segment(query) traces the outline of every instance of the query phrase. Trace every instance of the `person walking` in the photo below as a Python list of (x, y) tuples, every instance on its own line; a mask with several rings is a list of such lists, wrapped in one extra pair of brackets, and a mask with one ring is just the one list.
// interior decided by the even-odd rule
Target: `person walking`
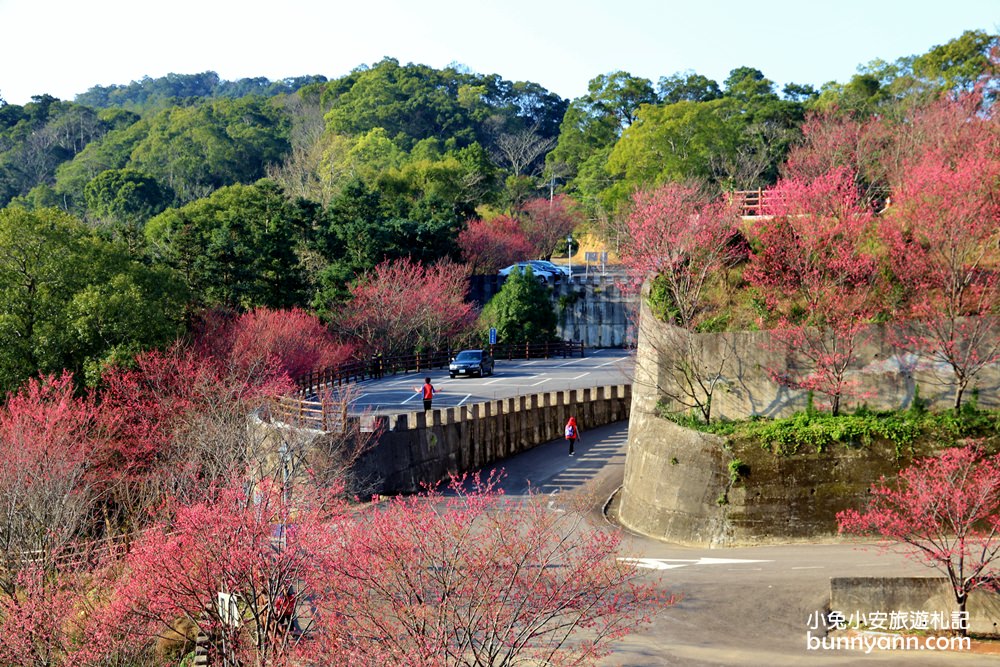
[(299, 630), (295, 619), (296, 603), (296, 597), (292, 587), (288, 586), (286, 590), (275, 598), (274, 605), (274, 614), (277, 630), (284, 633), (298, 634)]
[(414, 391), (421, 392), (423, 400), (424, 410), (428, 411), (432, 409), (432, 401), (434, 394), (438, 393), (438, 391), (431, 383), (431, 377), (425, 377), (425, 381), (423, 387), (416, 387)]
[(579, 429), (576, 421), (575, 416), (570, 416), (566, 424), (564, 431), (565, 437), (569, 444), (569, 455), (574, 457), (574, 447), (576, 442), (579, 438)]

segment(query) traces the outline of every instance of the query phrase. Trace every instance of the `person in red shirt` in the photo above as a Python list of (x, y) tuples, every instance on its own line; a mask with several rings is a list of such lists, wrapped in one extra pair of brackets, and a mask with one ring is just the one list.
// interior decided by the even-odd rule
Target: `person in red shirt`
[(421, 387), (415, 388), (415, 391), (421, 392), (423, 400), (424, 410), (427, 411), (431, 410), (433, 396), (438, 392), (431, 383), (431, 378), (426, 376), (424, 385)]
[(296, 605), (296, 598), (292, 587), (290, 585), (283, 594), (282, 592), (275, 598), (273, 607), (274, 611), (274, 619), (278, 630), (284, 632), (296, 632), (297, 628), (294, 620)]

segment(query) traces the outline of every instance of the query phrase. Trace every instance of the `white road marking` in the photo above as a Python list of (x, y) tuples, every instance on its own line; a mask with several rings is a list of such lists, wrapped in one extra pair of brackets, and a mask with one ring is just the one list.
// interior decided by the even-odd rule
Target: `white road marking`
[(816, 569), (824, 569), (825, 566), (797, 566), (790, 569), (795, 570)]
[(774, 562), (770, 560), (759, 560), (739, 559), (717, 558), (709, 558), (703, 557), (698, 560), (696, 564), (701, 565), (730, 564), (744, 564), (753, 563)]
[[(638, 567), (650, 569), (661, 570), (683, 567), (689, 565), (713, 565), (761, 563), (766, 562), (774, 562), (769, 560), (758, 560), (715, 558), (702, 557), (698, 559), (669, 559), (647, 558), (618, 558), (619, 561), (633, 563)], [(752, 570), (757, 571), (763, 568), (742, 568), (743, 571)]]
[(620, 363), (628, 359), (626, 356), (621, 358), (617, 358), (602, 364), (599, 364), (595, 367), (600, 368), (610, 365)]
[(543, 379), (537, 382), (530, 385), (528, 386), (537, 386), (545, 383), (549, 381), (550, 381), (551, 378), (543, 378)]
[(637, 567), (641, 568), (659, 570), (663, 570), (683, 567), (690, 563), (694, 563), (697, 561), (692, 561), (676, 564), (665, 563), (663, 559), (643, 558), (618, 558), (619, 561), (633, 564)]
[(456, 407), (460, 406), (466, 402), (472, 395), (470, 394), (466, 394), (465, 397), (460, 400), (456, 405)]

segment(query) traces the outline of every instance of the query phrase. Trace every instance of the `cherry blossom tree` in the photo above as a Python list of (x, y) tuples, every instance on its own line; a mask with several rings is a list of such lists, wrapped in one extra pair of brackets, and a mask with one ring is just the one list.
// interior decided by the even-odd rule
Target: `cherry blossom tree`
[(896, 190), (893, 206), (880, 231), (894, 274), (906, 290), (905, 313), (911, 325), (901, 328), (901, 345), (930, 362), (951, 368), (955, 409), (959, 411), (966, 390), (983, 368), (1000, 360), (1000, 326), (995, 312), (1000, 303), (1000, 280), (996, 268), (1000, 262), (1000, 226), (1000, 199), (995, 188), (1000, 179), (1000, 137), (983, 134), (959, 156), (950, 144), (928, 152), (912, 163)]
[(345, 306), (336, 324), (340, 331), (368, 353), (379, 351), (387, 357), (416, 349), (438, 349), (450, 339), (466, 333), (473, 324), (475, 316), (473, 306), (465, 301), (467, 280), (464, 267), (450, 262), (440, 262), (427, 268), (408, 259), (383, 261), (351, 288), (352, 298)]
[(534, 198), (523, 203), (520, 208), (521, 226), (532, 247), (532, 257), (550, 259), (557, 244), (575, 229), (584, 219), (576, 202), (563, 193), (550, 198)]
[(27, 381), (20, 390), (8, 396), (6, 405), (0, 407), (0, 456), (4, 462), (0, 469), (0, 555), (3, 573), (0, 577), (0, 589), (9, 596), (17, 595), (16, 575), (25, 564), (34, 564), (46, 571), (52, 571), (59, 555), (87, 533), (97, 500), (88, 484), (91, 453), (97, 448), (101, 436), (95, 403), (88, 397), (76, 398), (71, 375), (67, 373), (60, 376), (45, 376)]
[(459, 233), (458, 244), (465, 262), (469, 265), (471, 273), (480, 273), (489, 274), (531, 255), (534, 247), (517, 219), (506, 215), (501, 215), (487, 221), (479, 219), (469, 220), (465, 228)]
[[(267, 479), (248, 487), (244, 479), (235, 479), (228, 485), (209, 489), (205, 498), (197, 502), (174, 504), (170, 516), (140, 535), (125, 558), (106, 604), (94, 613), (104, 627), (125, 629), (124, 633), (94, 637), (89, 651), (93, 655), (118, 650), (121, 643), (147, 643), (166, 632), (182, 617), (210, 636), (221, 664), (248, 665), (290, 665), (313, 654), (314, 649), (302, 640), (306, 633), (319, 639), (327, 626), (313, 623), (318, 613), (337, 618), (341, 602), (334, 596), (336, 572), (328, 567), (344, 550), (338, 526), (345, 519), (345, 504), (327, 495), (337, 490), (314, 488), (314, 496), (298, 495), (293, 506), (279, 488)], [(276, 611), (278, 598), (292, 589), (295, 599), (295, 626), (281, 626)]]
[[(90, 659), (121, 649), (122, 643), (146, 643), (184, 616), (214, 638), (220, 659), (247, 665), (326, 664), (425, 666), (516, 664), (535, 660), (554, 665), (590, 664), (615, 641), (640, 627), (675, 598), (661, 598), (642, 571), (616, 557), (620, 537), (614, 532), (589, 527), (574, 512), (554, 512), (538, 501), (506, 501), (492, 480), (482, 484), (457, 479), (448, 493), (433, 491), (385, 503), (349, 508), (327, 489), (314, 488), (315, 496), (301, 496), (291, 505), (266, 482), (249, 491), (241, 481), (219, 488), (202, 502), (177, 505), (171, 517), (136, 541), (105, 604), (93, 617), (100, 626), (125, 631), (93, 636), (89, 644)], [(298, 633), (275, 626), (275, 601), (290, 586), (295, 591)]]
[(436, 491), (391, 501), (387, 507), (355, 523), (344, 538), (351, 551), (343, 581), (351, 585), (344, 597), (350, 601), (344, 630), (365, 665), (499, 665), (529, 663), (557, 665), (587, 664), (608, 652), (609, 644), (640, 627), (648, 617), (674, 600), (659, 599), (653, 587), (635, 568), (616, 559), (620, 534), (587, 526), (576, 512), (555, 512), (535, 498), (522, 502), (506, 499), (496, 487), (496, 479), (483, 480), (454, 480), (447, 495)]
[(835, 170), (846, 170), (850, 175), (864, 205), (883, 207), (892, 175), (898, 171), (898, 132), (888, 120), (880, 116), (865, 117), (835, 109), (811, 113), (801, 127), (803, 140), (792, 147), (782, 168), (782, 178), (811, 180), (819, 178)]
[(40, 665), (68, 665), (66, 658), (74, 646), (73, 633), (81, 595), (78, 578), (65, 573), (56, 578), (41, 565), (31, 565), (18, 571), (13, 581), (19, 594), (0, 596), (0, 663), (14, 667), (36, 667)]
[(960, 613), (965, 611), (969, 593), (976, 588), (993, 588), (1000, 570), (1000, 456), (987, 456), (978, 444), (944, 450), (940, 455), (919, 460), (910, 467), (901, 471), (895, 483), (883, 478), (872, 490), (866, 507), (861, 510), (845, 510), (836, 515), (841, 533), (878, 536), (902, 545), (907, 556), (947, 575)]
[(744, 277), (765, 296), (766, 305), (778, 322), (773, 335), (792, 356), (790, 368), (772, 369), (772, 377), (786, 386), (816, 391), (829, 397), (833, 414), (838, 414), (844, 396), (858, 396), (857, 387), (848, 378), (848, 371), (870, 331), (868, 325), (883, 307), (877, 259), (870, 250), (873, 218), (871, 210), (862, 203), (849, 170), (840, 167), (814, 179), (795, 178), (783, 180), (769, 193), (769, 216), (757, 221), (753, 229), (754, 249)]
[(350, 347), (335, 340), (330, 330), (315, 316), (299, 308), (277, 310), (262, 307), (231, 317), (216, 313), (204, 318), (197, 339), (197, 346), (215, 359), (242, 369), (273, 368), (295, 379), (315, 369), (335, 366), (348, 360), (353, 352)]
[(677, 314), (677, 324), (691, 330), (702, 308), (705, 288), (711, 276), (735, 261), (738, 247), (737, 223), (739, 219), (736, 208), (719, 199), (709, 199), (696, 186), (669, 183), (650, 191), (637, 193), (633, 199), (633, 208), (627, 220), (628, 234), (619, 254), (632, 275), (641, 281), (651, 274), (662, 276)]

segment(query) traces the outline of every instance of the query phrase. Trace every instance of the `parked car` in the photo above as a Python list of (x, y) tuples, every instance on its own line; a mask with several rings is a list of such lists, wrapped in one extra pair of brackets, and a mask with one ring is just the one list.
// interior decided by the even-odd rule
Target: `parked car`
[(570, 270), (565, 266), (559, 265), (547, 260), (527, 260), (533, 266), (535, 271), (539, 271), (540, 270), (552, 273), (557, 276), (570, 276)]
[(470, 376), (474, 374), (480, 377), (487, 375), (492, 375), (494, 371), (494, 360), (485, 350), (462, 350), (451, 361), (449, 365), (449, 374), (452, 379), (459, 375), (463, 375)]
[(529, 269), (536, 278), (542, 281), (554, 280), (557, 274), (550, 271), (544, 270), (534, 266), (530, 261), (520, 262), (504, 268), (498, 271), (498, 275), (502, 277), (508, 277), (514, 270), (522, 273)]

